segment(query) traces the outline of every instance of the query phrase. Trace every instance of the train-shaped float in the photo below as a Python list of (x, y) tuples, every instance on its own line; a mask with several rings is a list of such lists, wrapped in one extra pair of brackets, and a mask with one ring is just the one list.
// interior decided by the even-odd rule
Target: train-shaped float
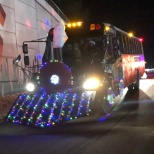
[[(25, 68), (23, 68), (17, 63), (20, 58), (20, 54), (14, 61), (14, 65), (18, 65), (27, 76), (27, 69), (30, 76), (29, 81), (26, 86), (28, 91), (30, 91), (19, 95), (10, 110), (6, 118), (6, 121), (29, 126), (34, 126), (43, 128), (64, 122), (70, 120), (88, 115), (98, 113), (104, 115), (110, 113), (115, 105), (115, 97), (123, 97), (123, 88), (127, 87), (130, 89), (139, 89), (139, 78), (144, 74), (145, 65), (143, 49), (141, 40), (139, 38), (132, 36), (116, 27), (110, 24), (103, 23), (91, 24), (79, 22), (71, 24), (72, 23), (66, 24), (66, 33), (62, 24), (58, 24), (57, 27), (51, 28), (45, 41), (37, 40), (27, 41), (23, 42), (23, 48)], [(30, 72), (28, 52), (28, 43), (33, 43), (35, 42), (42, 42), (46, 43), (46, 46), (44, 54), (42, 58), (42, 62), (41, 66), (33, 66), (32, 68), (38, 68), (38, 71)]]

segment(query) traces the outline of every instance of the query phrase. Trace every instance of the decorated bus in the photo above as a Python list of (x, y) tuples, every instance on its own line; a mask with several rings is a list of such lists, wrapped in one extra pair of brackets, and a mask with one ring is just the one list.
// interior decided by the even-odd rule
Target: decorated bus
[[(142, 40), (108, 23), (89, 23), (76, 22), (72, 23), (69, 23), (65, 26), (59, 25), (51, 29), (46, 40), (44, 41), (36, 40), (23, 42), (23, 49), (25, 64), (24, 73), (28, 70), (29, 66), (28, 59), (28, 43), (45, 42), (46, 46), (42, 61), (42, 65), (36, 67), (39, 67), (39, 71), (30, 73), (29, 80), (27, 84), (27, 92), (20, 95), (14, 103), (7, 116), (6, 121), (30, 126), (45, 127), (53, 125), (62, 122), (88, 115), (98, 113), (104, 115), (110, 113), (115, 105), (115, 97), (123, 97), (123, 89), (127, 87), (130, 89), (139, 89), (139, 81), (144, 72), (145, 68), (144, 53), (143, 54)], [(18, 61), (19, 57), (13, 61), (15, 65), (19, 66)]]

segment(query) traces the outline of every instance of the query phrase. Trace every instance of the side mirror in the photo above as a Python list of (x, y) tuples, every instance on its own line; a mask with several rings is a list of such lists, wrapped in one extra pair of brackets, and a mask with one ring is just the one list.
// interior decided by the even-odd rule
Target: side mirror
[(13, 61), (16, 63), (18, 63), (21, 59), (21, 55), (19, 54)]
[(23, 52), (24, 54), (28, 54), (28, 44), (23, 44), (22, 49), (23, 47)]
[(29, 66), (29, 56), (24, 56), (24, 62), (25, 66)]

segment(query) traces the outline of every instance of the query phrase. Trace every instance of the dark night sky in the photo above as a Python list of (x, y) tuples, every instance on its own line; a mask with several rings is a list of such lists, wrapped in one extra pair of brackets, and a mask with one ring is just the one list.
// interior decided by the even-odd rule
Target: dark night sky
[(143, 39), (143, 46), (145, 55), (146, 63), (147, 61), (146, 67), (154, 67), (154, 6), (152, 0), (97, 0), (93, 1), (89, 0), (84, 0), (85, 7), (89, 8), (91, 15), (95, 20), (106, 22), (111, 24), (127, 32), (128, 32), (132, 31), (136, 37), (142, 37)]

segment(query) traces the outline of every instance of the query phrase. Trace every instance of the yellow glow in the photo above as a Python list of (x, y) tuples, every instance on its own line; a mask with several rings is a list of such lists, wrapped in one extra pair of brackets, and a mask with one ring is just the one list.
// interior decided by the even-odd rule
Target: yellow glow
[(69, 28), (74, 27), (81, 27), (82, 26), (82, 22), (78, 21), (80, 22), (73, 22), (67, 23), (67, 27)]
[(109, 25), (108, 27), (107, 25), (105, 28), (106, 31), (109, 31), (110, 29)]
[(89, 89), (95, 89), (99, 87), (100, 83), (98, 79), (96, 78), (91, 78), (87, 80), (86, 80), (83, 85), (83, 88), (88, 90)]
[(81, 26), (82, 24), (82, 22), (77, 22), (77, 26)]
[(70, 22), (69, 24), (68, 22), (67, 27), (71, 27), (72, 26)]
[(90, 30), (95, 30), (95, 24), (91, 24), (90, 26)]
[(133, 35), (132, 31), (131, 33), (128, 34), (130, 38), (131, 37), (133, 36)]
[(75, 27), (77, 26), (77, 23), (72, 23), (72, 26)]

